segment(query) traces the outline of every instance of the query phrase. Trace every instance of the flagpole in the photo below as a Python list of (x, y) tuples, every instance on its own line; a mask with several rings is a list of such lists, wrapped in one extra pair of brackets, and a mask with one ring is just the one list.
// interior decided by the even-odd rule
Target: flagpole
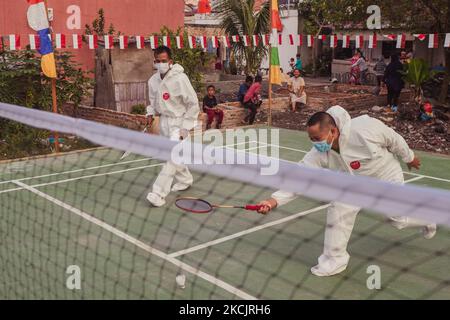
[[(57, 99), (56, 78), (51, 78), (52, 98), (52, 109), (53, 113), (58, 113), (57, 100)], [(56, 153), (59, 153), (59, 137), (58, 132), (54, 132), (54, 136), (55, 150)], [(47, 18), (49, 21), (48, 14), (48, 5), (47, 0), (44, 0), (45, 7)], [(52, 33), (52, 29), (50, 28), (50, 33)], [(51, 26), (50, 20), (49, 22), (50, 27)]]
[[(272, 74), (271, 70), (272, 65), (272, 61), (271, 57), (272, 53), (272, 42), (276, 40), (277, 39), (271, 39), (273, 40), (269, 42), (269, 89), (268, 95), (270, 96), (268, 97), (269, 101), (269, 107), (268, 122), (268, 126), (272, 127)], [(272, 23), (272, 17), (273, 13), (272, 11), (273, 7), (272, 4), (273, 4), (272, 0), (270, 0), (270, 17), (269, 21), (270, 25), (270, 30), (271, 34), (273, 34), (272, 29), (273, 28)]]

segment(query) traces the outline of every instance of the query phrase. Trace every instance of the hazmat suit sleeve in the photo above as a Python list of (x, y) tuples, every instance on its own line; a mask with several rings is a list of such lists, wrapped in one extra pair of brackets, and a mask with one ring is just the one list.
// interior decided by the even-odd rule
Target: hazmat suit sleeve
[(373, 124), (370, 125), (371, 131), (375, 134), (371, 139), (376, 140), (372, 142), (378, 143), (382, 146), (387, 148), (388, 150), (399, 158), (405, 163), (409, 163), (413, 161), (415, 156), (413, 151), (410, 148), (403, 137), (378, 119), (372, 119)]
[[(323, 167), (320, 160), (320, 156), (317, 151), (313, 150), (311, 150), (300, 163), (303, 167), (304, 166), (312, 168), (323, 168)], [(272, 194), (272, 198), (276, 200), (278, 206), (282, 206), (296, 199), (296, 198), (301, 195), (294, 193), (281, 190), (280, 190)]]
[(184, 115), (182, 124), (180, 129), (189, 131), (195, 127), (200, 111), (198, 97), (187, 76), (183, 74), (181, 77), (180, 81), (181, 95), (184, 106), (185, 104), (186, 111)]
[(149, 104), (146, 108), (147, 113), (147, 117), (150, 116), (154, 116), (156, 115), (156, 111), (154, 108), (156, 99), (156, 95), (152, 88), (150, 81), (148, 83), (148, 90), (149, 100)]

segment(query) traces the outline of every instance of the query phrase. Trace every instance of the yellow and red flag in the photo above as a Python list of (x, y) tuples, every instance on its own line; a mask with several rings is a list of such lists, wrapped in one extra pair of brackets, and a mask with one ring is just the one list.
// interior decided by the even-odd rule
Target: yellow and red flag
[(280, 68), (280, 63), (278, 47), (278, 31), (282, 31), (282, 26), (278, 8), (278, 0), (271, 0), (272, 20), (271, 18), (272, 36), (272, 43), (270, 55), (270, 72), (271, 84), (281, 85), (282, 81), (281, 73)]

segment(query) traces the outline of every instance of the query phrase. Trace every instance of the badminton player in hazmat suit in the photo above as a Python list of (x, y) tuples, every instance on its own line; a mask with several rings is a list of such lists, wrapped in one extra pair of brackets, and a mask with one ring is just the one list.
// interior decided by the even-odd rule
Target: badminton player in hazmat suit
[[(148, 83), (150, 104), (147, 108), (147, 115), (150, 126), (155, 115), (160, 115), (160, 134), (174, 141), (179, 141), (188, 137), (189, 131), (195, 127), (200, 110), (197, 95), (190, 82), (181, 65), (173, 63), (170, 47), (160, 46), (154, 51), (155, 59), (155, 66), (158, 71), (150, 79)], [(169, 160), (163, 167), (153, 186), (153, 190), (148, 194), (147, 199), (153, 206), (159, 207), (165, 205), (165, 197), (172, 191), (182, 191), (187, 189), (193, 184), (193, 177), (185, 165), (176, 164)]]
[[(377, 119), (365, 116), (352, 119), (346, 110), (339, 106), (334, 106), (326, 112), (319, 112), (312, 116), (308, 122), (308, 134), (314, 145), (313, 149), (303, 159), (303, 165), (314, 168), (324, 168), (348, 173), (355, 175), (369, 176), (393, 183), (404, 184), (404, 177), (399, 159), (407, 164), (409, 168), (420, 169), (420, 161), (400, 135)], [(359, 208), (340, 203), (332, 203), (328, 210), (323, 253), (318, 260), (318, 264), (310, 270), (315, 276), (332, 276), (345, 270), (350, 258), (347, 247)], [(409, 227), (421, 227), (425, 238), (430, 239), (436, 234), (436, 224), (407, 217), (398, 217), (391, 220), (394, 227), (401, 229)], [(290, 192), (276, 191), (269, 200), (259, 203), (263, 206), (259, 213), (266, 214), (278, 206), (282, 206), (295, 199), (299, 195)]]

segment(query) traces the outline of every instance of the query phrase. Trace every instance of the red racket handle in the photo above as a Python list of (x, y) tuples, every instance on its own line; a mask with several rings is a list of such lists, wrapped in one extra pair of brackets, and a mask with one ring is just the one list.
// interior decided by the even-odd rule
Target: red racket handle
[(258, 205), (246, 205), (245, 208), (245, 210), (254, 211), (258, 211), (264, 206)]

